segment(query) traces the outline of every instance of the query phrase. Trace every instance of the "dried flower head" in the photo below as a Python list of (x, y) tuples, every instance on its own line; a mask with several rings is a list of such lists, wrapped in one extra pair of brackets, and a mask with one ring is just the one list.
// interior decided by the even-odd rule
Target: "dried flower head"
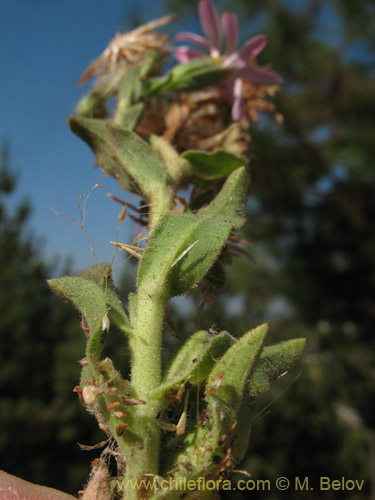
[(251, 137), (247, 132), (249, 124), (244, 121), (233, 123), (228, 113), (228, 105), (221, 91), (216, 86), (204, 90), (174, 94), (172, 104), (166, 109), (159, 98), (146, 103), (145, 110), (142, 121), (137, 127), (136, 132), (142, 136), (146, 137), (152, 134), (161, 135), (180, 152), (198, 149), (208, 151), (212, 151), (216, 149), (224, 149), (238, 155), (246, 154)]
[(165, 126), (164, 138), (170, 142), (180, 151), (195, 149), (210, 151), (220, 148), (240, 155), (245, 153), (251, 138), (247, 132), (248, 124), (231, 123), (228, 119), (228, 109), (221, 92), (215, 88), (182, 94), (176, 99), (164, 118)]
[(197, 149), (212, 151), (219, 148), (224, 149), (238, 155), (242, 155), (247, 152), (250, 141), (248, 118), (253, 123), (259, 123), (259, 112), (268, 113), (279, 123), (283, 122), (282, 114), (277, 112), (275, 104), (267, 98), (273, 97), (280, 87), (276, 85), (266, 85), (258, 84), (245, 80), (241, 80), (241, 102), (243, 107), (241, 120), (231, 122), (228, 116), (227, 100), (221, 89), (213, 88), (195, 92), (187, 93), (176, 96), (172, 105), (164, 117), (164, 129), (163, 137), (175, 146), (178, 151), (183, 151), (191, 149)]
[(174, 15), (168, 15), (153, 21), (146, 23), (131, 31), (123, 34), (117, 34), (110, 42), (102, 54), (83, 72), (78, 81), (79, 85), (85, 84), (95, 76), (100, 80), (109, 78), (114, 79), (121, 77), (129, 65), (138, 63), (147, 51), (154, 50), (158, 52), (158, 60), (162, 61), (168, 54), (170, 49), (168, 36), (154, 30), (175, 20)]

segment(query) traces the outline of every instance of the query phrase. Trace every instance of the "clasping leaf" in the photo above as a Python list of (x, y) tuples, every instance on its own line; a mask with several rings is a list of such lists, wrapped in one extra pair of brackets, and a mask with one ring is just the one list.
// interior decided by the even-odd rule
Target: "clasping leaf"
[(221, 63), (214, 61), (210, 58), (197, 58), (184, 63), (179, 64), (173, 68), (164, 76), (152, 78), (145, 84), (143, 92), (143, 98), (148, 99), (164, 91), (171, 90), (180, 92), (183, 91), (185, 92), (204, 88), (204, 87), (215, 84), (220, 80), (224, 78), (228, 75), (229, 71), (221, 66)]
[(215, 365), (207, 380), (206, 387), (215, 386), (215, 382), (223, 373), (222, 381), (218, 387), (207, 395), (208, 407), (213, 419), (213, 435), (217, 437), (222, 434), (228, 432), (231, 426), (236, 420), (236, 415), (240, 408), (247, 385), (251, 374), (255, 367), (263, 347), (264, 340), (268, 330), (268, 324), (264, 324), (249, 332), (236, 341), (234, 344)]
[(297, 338), (266, 347), (263, 350), (258, 363), (250, 380), (249, 387), (249, 394), (253, 397), (257, 397), (268, 390), (274, 381), (293, 367), (301, 356), (305, 345), (306, 339), (302, 338)]
[(65, 277), (48, 280), (48, 284), (54, 292), (72, 303), (81, 313), (88, 328), (90, 337), (88, 346), (93, 353), (98, 360), (103, 347), (103, 339), (106, 334), (103, 327), (106, 317), (115, 324), (118, 328), (127, 333), (131, 332), (128, 318), (123, 308), (120, 300), (109, 276), (110, 272), (110, 265), (105, 263), (94, 266), (84, 271), (78, 276)]
[(187, 381), (193, 386), (203, 382), (207, 377), (216, 362), (236, 340), (228, 332), (222, 332), (216, 335), (212, 335), (205, 331), (201, 330), (191, 335), (176, 354), (172, 358), (167, 365), (165, 376), (161, 385), (152, 396), (164, 395), (168, 392), (170, 394), (178, 392), (181, 385)]
[(138, 284), (140, 291), (144, 286), (150, 291), (166, 287), (169, 297), (185, 293), (202, 280), (214, 263), (227, 240), (231, 231), (238, 230), (244, 222), (246, 181), (245, 168), (239, 168), (229, 176), (220, 192), (210, 204), (202, 208), (196, 213), (179, 214), (173, 213), (164, 215), (156, 227), (141, 259), (138, 271)]
[(211, 181), (220, 179), (226, 177), (235, 170), (240, 167), (246, 165), (246, 159), (242, 157), (236, 156), (224, 150), (217, 150), (210, 153), (202, 151), (188, 151), (182, 154), (182, 158), (188, 160), (191, 166), (192, 176), (199, 179)]

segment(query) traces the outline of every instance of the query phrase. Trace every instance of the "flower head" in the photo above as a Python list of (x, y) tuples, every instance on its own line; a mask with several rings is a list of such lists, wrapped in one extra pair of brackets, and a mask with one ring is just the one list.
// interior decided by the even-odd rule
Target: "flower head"
[(192, 42), (200, 46), (200, 50), (187, 46), (180, 46), (175, 49), (174, 56), (180, 62), (186, 62), (194, 58), (205, 57), (209, 54), (213, 59), (222, 59), (222, 67), (233, 70), (231, 78), (226, 83), (224, 91), (232, 105), (232, 119), (238, 122), (243, 115), (245, 108), (242, 97), (243, 79), (256, 83), (271, 84), (279, 84), (283, 81), (278, 75), (266, 69), (250, 63), (265, 47), (267, 40), (264, 35), (257, 35), (248, 40), (243, 46), (239, 48), (239, 32), (237, 16), (230, 12), (224, 12), (220, 19), (217, 11), (211, 0), (201, 0), (199, 6), (199, 17), (205, 37), (189, 32), (183, 32), (176, 35), (176, 40)]
[(147, 51), (152, 50), (158, 51), (159, 59), (163, 59), (169, 52), (169, 37), (156, 31), (154, 29), (169, 23), (176, 18), (170, 15), (147, 23), (129, 32), (122, 34), (117, 34), (110, 42), (104, 51), (84, 72), (77, 83), (82, 84), (86, 83), (96, 75), (100, 78), (116, 79), (116, 77), (122, 76), (128, 65), (134, 64), (139, 62)]

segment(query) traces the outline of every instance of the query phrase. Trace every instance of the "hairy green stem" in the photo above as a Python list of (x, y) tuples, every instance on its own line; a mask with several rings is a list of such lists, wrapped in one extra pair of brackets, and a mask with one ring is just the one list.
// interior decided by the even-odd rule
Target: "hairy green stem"
[[(131, 381), (133, 397), (146, 401), (146, 404), (135, 406), (136, 416), (132, 429), (135, 445), (128, 456), (125, 479), (133, 481), (150, 478), (150, 476), (144, 477), (145, 474), (157, 474), (159, 464), (160, 430), (156, 417), (160, 407), (160, 402), (156, 399), (152, 399), (148, 396), (161, 384), (161, 354), (163, 321), (164, 313), (168, 297), (163, 289), (152, 284), (146, 287), (140, 288), (137, 297), (136, 302), (132, 307), (133, 313), (131, 319), (133, 333), (130, 338), (130, 345), (132, 360), (132, 374)], [(126, 492), (126, 500), (134, 500), (139, 498), (139, 492), (130, 490)]]
[(163, 215), (171, 211), (173, 206), (174, 194), (174, 189), (171, 187), (165, 186), (157, 191), (156, 191), (150, 201), (149, 216), (149, 222), (148, 227), (150, 235)]
[(150, 138), (150, 143), (155, 152), (159, 155), (163, 162), (167, 171), (177, 186), (182, 179), (191, 177), (192, 170), (189, 161), (181, 157), (169, 142), (161, 136), (153, 135)]

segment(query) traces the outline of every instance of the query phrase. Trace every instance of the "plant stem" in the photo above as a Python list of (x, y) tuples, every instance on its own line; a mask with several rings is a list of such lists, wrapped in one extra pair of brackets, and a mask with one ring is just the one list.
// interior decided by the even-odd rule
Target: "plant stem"
[(153, 194), (150, 204), (149, 222), (148, 227), (150, 235), (163, 215), (171, 211), (173, 205), (174, 193), (174, 189), (169, 186), (164, 186), (156, 190)]
[[(133, 333), (130, 338), (130, 346), (132, 358), (132, 374), (131, 381), (133, 397), (146, 401), (146, 405), (139, 405), (135, 408), (136, 412), (136, 417), (132, 431), (135, 437), (135, 444), (132, 448), (127, 458), (126, 474), (125, 479), (135, 481), (145, 479), (143, 474), (157, 474), (159, 462), (160, 430), (156, 417), (161, 405), (157, 400), (151, 400), (148, 395), (161, 384), (161, 352), (163, 321), (164, 313), (167, 301), (167, 295), (164, 289), (153, 284), (139, 289), (136, 303), (133, 308), (131, 320)], [(126, 500), (139, 499), (139, 491), (126, 491)]]

